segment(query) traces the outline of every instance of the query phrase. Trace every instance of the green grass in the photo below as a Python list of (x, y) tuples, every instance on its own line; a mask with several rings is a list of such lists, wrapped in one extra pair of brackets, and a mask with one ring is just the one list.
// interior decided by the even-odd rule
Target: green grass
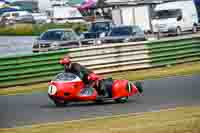
[(199, 74), (200, 72), (200, 62), (191, 62), (193, 63), (189, 63), (174, 65), (169, 65), (165, 67), (155, 68), (141, 70), (133, 71), (128, 71), (119, 73), (115, 73), (106, 75), (104, 76), (111, 76), (118, 79), (122, 79), (137, 80), (153, 79), (164, 78), (162, 77), (177, 76), (196, 74)]
[[(200, 62), (194, 62), (192, 63), (188, 63), (171, 66), (171, 65), (166, 67), (156, 68), (141, 70), (134, 71), (130, 71), (115, 73), (104, 75), (104, 76), (108, 77), (112, 77), (115, 79), (121, 79), (136, 80), (153, 79), (171, 76), (183, 75), (187, 75), (200, 73)], [(38, 83), (40, 84), (35, 84), (24, 86), (19, 86), (8, 88), (4, 88), (0, 89), (0, 95), (12, 95), (29, 93), (36, 92), (46, 92), (48, 87), (48, 83)]]
[(81, 120), (79, 121), (50, 123), (44, 124), (21, 127), (6, 129), (0, 129), (0, 133), (200, 133), (200, 107), (183, 107), (181, 108), (177, 108), (173, 110), (164, 111), (158, 112), (151, 112), (140, 114), (132, 114), (119, 116), (115, 116), (104, 118), (99, 118), (91, 120)]
[(0, 27), (0, 35), (3, 36), (33, 36), (33, 35), (36, 36), (40, 35), (41, 33), (49, 29), (56, 28), (70, 28), (74, 29), (75, 32), (79, 33), (87, 30), (87, 28), (85, 24), (77, 23), (67, 23), (65, 24), (17, 24), (10, 26), (10, 25), (8, 26)]

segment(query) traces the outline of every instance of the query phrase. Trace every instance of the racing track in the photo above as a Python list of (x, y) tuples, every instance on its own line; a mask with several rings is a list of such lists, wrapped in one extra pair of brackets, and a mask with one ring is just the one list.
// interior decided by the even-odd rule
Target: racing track
[(47, 94), (38, 94), (11, 96), (0, 96), (0, 128), (20, 126), (40, 123), (71, 120), (85, 118), (90, 118), (100, 116), (106, 116), (120, 114), (158, 110), (162, 108), (169, 108), (177, 106), (190, 105), (200, 105), (200, 75), (194, 75), (187, 77), (172, 77), (159, 80), (150, 80), (144, 81), (144, 96), (142, 97), (137, 96), (130, 98), (129, 102), (124, 104), (117, 104), (110, 102), (103, 104), (85, 103), (71, 104), (67, 106), (62, 108), (58, 108), (48, 99)]

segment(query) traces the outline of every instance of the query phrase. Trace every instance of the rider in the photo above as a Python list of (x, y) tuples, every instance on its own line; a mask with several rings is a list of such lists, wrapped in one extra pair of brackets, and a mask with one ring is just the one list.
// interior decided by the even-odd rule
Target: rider
[(75, 74), (81, 78), (82, 80), (86, 85), (89, 84), (88, 76), (91, 72), (91, 71), (87, 69), (83, 66), (78, 63), (75, 63), (71, 62), (71, 61), (70, 57), (66, 56), (61, 59), (60, 60), (60, 64), (64, 65), (64, 71), (67, 72), (71, 72)]
[(61, 59), (60, 60), (60, 64), (64, 65), (64, 71), (67, 72), (71, 72), (75, 74), (81, 78), (85, 85), (94, 87), (97, 91), (99, 95), (101, 95), (105, 96), (107, 94), (106, 87), (104, 81), (105, 80), (101, 77), (97, 75), (93, 72), (87, 69), (83, 66), (77, 63), (75, 63), (71, 62), (71, 61), (70, 57), (66, 56)]

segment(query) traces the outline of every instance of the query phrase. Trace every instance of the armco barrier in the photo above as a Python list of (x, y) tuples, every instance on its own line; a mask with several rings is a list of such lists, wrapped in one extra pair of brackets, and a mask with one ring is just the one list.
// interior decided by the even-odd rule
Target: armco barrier
[(82, 64), (100, 74), (105, 73), (115, 72), (147, 68), (160, 66), (164, 66), (169, 64), (173, 64), (200, 60), (200, 37), (196, 36), (188, 38), (176, 39), (162, 41), (142, 42), (133, 43), (113, 44), (107, 44), (99, 46), (94, 46), (82, 48), (76, 48), (72, 49), (53, 52), (34, 54), (14, 57), (10, 57), (0, 58), (0, 88), (4, 87), (35, 83), (42, 82), (46, 82), (50, 80), (57, 73), (63, 70), (62, 66), (58, 64), (59, 59), (65, 55), (71, 55), (73, 62), (78, 62)]
[(34, 83), (39, 82), (46, 81), (52, 78), (52, 76), (56, 74), (57, 72), (62, 71), (62, 66), (59, 65), (58, 62), (60, 58), (61, 57), (67, 53), (66, 49), (65, 51), (53, 52), (34, 54), (21, 56), (13, 57), (8, 57), (0, 58), (0, 87), (13, 86), (17, 85)]

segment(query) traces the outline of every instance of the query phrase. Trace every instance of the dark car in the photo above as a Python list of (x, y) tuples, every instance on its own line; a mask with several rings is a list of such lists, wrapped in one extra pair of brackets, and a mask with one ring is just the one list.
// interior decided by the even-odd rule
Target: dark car
[(84, 40), (82, 41), (84, 45), (85, 44), (92, 44), (94, 39), (99, 38), (101, 38), (107, 36), (107, 35), (112, 27), (113, 25), (112, 21), (110, 20), (106, 20), (102, 19), (104, 20), (99, 20), (95, 21), (90, 24), (88, 32), (84, 32), (82, 35), (82, 37)]
[(26, 15), (18, 16), (15, 21), (18, 23), (35, 23), (34, 17), (33, 16), (29, 14), (30, 15)]
[(56, 50), (60, 49), (69, 48), (79, 47), (81, 44), (79, 38), (75, 32), (71, 29), (51, 29), (41, 34), (41, 36), (34, 42), (32, 51), (34, 52), (45, 51), (49, 51)]
[(119, 43), (128, 42), (143, 41), (147, 40), (145, 36), (144, 31), (142, 31), (140, 27), (136, 26), (115, 26), (117, 27), (113, 27), (109, 33), (108, 36), (103, 38), (101, 42), (104, 43)]

